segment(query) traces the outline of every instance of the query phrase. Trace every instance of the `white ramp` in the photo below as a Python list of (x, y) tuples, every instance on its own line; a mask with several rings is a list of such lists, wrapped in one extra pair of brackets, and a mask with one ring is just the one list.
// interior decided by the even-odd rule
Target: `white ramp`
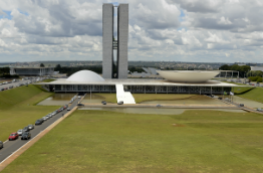
[(125, 93), (123, 84), (116, 84), (116, 89), (117, 93), (116, 91), (117, 102), (123, 101), (124, 104), (136, 104), (135, 100), (131, 93), (130, 92), (126, 92)]

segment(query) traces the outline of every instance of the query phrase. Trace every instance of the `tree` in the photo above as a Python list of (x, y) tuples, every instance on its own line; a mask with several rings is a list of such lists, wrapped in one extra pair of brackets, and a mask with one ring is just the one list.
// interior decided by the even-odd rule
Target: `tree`
[(224, 65), (223, 65), (218, 69), (223, 70), (230, 70), (230, 67), (226, 64)]
[(40, 67), (44, 67), (46, 66), (42, 63), (41, 62)]
[(60, 71), (61, 69), (61, 65), (59, 64), (57, 64), (54, 70), (56, 71)]

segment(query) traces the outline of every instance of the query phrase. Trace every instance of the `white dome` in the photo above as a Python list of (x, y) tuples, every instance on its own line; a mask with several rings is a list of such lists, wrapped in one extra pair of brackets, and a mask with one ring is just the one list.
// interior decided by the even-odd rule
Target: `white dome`
[(83, 70), (79, 71), (73, 74), (69, 77), (68, 76), (67, 81), (80, 82), (101, 82), (105, 81), (101, 76), (94, 72), (89, 70)]
[(196, 83), (205, 82), (219, 74), (219, 71), (157, 71), (159, 74), (161, 76), (167, 80), (169, 81), (178, 82), (184, 82), (188, 83), (191, 82)]

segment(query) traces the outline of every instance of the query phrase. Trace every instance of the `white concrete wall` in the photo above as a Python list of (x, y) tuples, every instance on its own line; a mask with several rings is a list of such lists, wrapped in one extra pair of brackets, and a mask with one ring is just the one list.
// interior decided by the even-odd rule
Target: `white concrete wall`
[(123, 101), (125, 105), (126, 104), (136, 104), (135, 100), (131, 93), (130, 92), (126, 92), (125, 93), (123, 84), (116, 84), (116, 92), (117, 102)]

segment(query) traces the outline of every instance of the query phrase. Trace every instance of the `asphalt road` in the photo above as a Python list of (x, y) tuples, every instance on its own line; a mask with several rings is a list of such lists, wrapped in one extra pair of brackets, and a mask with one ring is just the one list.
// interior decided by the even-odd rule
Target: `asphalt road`
[[(29, 140), (20, 140), (21, 136), (17, 139), (13, 141), (8, 141), (4, 143), (4, 148), (0, 149), (0, 163), (5, 160), (8, 156), (12, 154), (21, 147), (32, 139), (36, 136), (42, 131), (52, 124), (57, 120), (62, 117), (62, 114), (64, 114), (68, 111), (67, 110), (63, 110), (63, 111), (57, 114), (45, 121), (44, 122), (42, 125), (35, 126), (33, 130), (30, 131), (31, 135), (31, 139)], [(76, 98), (70, 107), (70, 109), (71, 109), (77, 105), (80, 98)], [(19, 129), (14, 129), (14, 132), (18, 130)], [(8, 135), (10, 134), (7, 134), (7, 138), (8, 140)], [(25, 127), (21, 127), (21, 129), (23, 128)], [(44, 114), (43, 116), (45, 116)]]
[[(29, 83), (31, 83), (31, 80), (22, 80), (24, 81), (21, 80), (16, 82), (15, 82), (2, 85), (0, 85), (0, 91), (1, 93), (1, 89), (4, 88), (8, 88), (8, 90), (10, 86), (13, 86), (13, 88), (19, 87), (20, 84), (24, 84), (25, 85)], [(32, 80), (32, 84), (33, 83), (36, 82)]]

